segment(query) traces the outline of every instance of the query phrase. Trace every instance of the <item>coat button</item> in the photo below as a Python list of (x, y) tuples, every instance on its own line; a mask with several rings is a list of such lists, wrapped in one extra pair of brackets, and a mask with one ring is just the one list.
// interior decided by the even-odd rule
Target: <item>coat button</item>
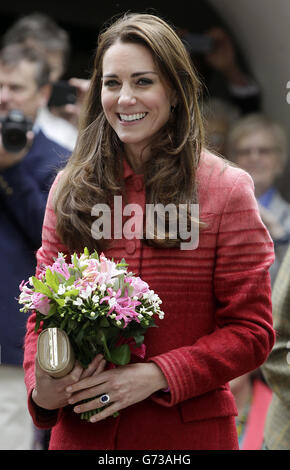
[(132, 241), (128, 241), (126, 245), (126, 252), (129, 254), (133, 254), (136, 250), (136, 245), (135, 241), (131, 240)]

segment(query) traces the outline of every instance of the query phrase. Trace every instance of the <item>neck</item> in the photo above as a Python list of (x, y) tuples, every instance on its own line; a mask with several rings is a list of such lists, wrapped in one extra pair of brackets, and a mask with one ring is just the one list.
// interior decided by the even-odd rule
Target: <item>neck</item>
[(150, 155), (150, 150), (148, 149), (133, 148), (125, 145), (124, 147), (126, 158), (127, 160), (134, 172), (138, 174), (143, 173), (144, 169), (144, 164), (148, 159)]

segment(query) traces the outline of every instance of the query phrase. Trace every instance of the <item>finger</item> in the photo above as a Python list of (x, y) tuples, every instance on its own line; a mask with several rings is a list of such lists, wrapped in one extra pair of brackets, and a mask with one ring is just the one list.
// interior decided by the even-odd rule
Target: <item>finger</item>
[[(100, 397), (95, 397), (97, 398), (84, 402), (86, 403), (80, 403), (76, 406), (74, 408), (74, 412), (78, 414), (97, 409), (103, 408), (105, 405), (104, 403), (100, 402)], [(113, 395), (110, 399), (110, 403), (114, 404), (114, 398)]]
[(118, 402), (114, 402), (116, 403), (112, 403), (112, 405), (108, 406), (103, 410), (97, 413), (90, 418), (90, 422), (93, 423), (103, 420), (111, 416), (122, 408)]
[(72, 104), (68, 104), (64, 106), (64, 111), (69, 115), (76, 114), (77, 110), (78, 112), (78, 107), (76, 105)]
[(97, 371), (100, 370), (99, 367), (103, 360), (103, 356), (102, 354), (98, 354), (89, 365), (83, 372), (81, 376), (81, 379), (83, 379), (92, 375)]
[(74, 77), (70, 79), (69, 80), (70, 85), (77, 87), (80, 91), (81, 93), (85, 93), (88, 91), (90, 84), (90, 80), (76, 78)]
[(79, 381), (84, 369), (83, 369), (81, 365), (76, 361), (76, 362), (71, 372), (61, 379), (58, 379), (63, 381), (63, 386), (64, 388), (73, 384)]
[(105, 359), (102, 359), (97, 368), (92, 375), (96, 376), (97, 375), (104, 371), (105, 368), (107, 363)]
[[(82, 401), (88, 399), (96, 397), (99, 401), (99, 397), (104, 394), (108, 393), (108, 387), (107, 383), (93, 387), (89, 388), (73, 394), (72, 395), (69, 399), (69, 404), (74, 404)], [(101, 405), (104, 406), (104, 404)], [(111, 393), (110, 396), (111, 398)]]
[(66, 389), (67, 392), (72, 393), (98, 385), (105, 382), (108, 377), (108, 371), (106, 371), (94, 376), (88, 377), (75, 383), (69, 385)]

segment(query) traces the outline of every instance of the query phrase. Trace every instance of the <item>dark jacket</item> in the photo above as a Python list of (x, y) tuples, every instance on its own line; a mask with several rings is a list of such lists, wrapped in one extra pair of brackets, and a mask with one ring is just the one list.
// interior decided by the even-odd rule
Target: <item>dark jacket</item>
[(41, 244), (41, 234), (43, 220), (49, 188), (54, 178), (57, 169), (65, 163), (69, 154), (68, 150), (47, 138), (40, 130), (35, 136), (32, 146), (27, 154), (21, 162), (5, 170), (0, 172), (0, 329), (1, 363), (22, 365), (23, 359), (23, 341), (27, 316), (19, 311), (21, 307), (16, 299), (19, 295), (19, 285), (22, 280), (27, 280), (36, 267), (35, 253)]

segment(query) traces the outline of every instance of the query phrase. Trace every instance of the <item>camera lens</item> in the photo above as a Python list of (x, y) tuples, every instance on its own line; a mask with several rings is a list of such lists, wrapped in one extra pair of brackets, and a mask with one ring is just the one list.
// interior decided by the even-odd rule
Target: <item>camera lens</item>
[(9, 128), (9, 126), (6, 127), (4, 135), (2, 136), (3, 144), (3, 145), (7, 151), (14, 153), (21, 151), (26, 145), (27, 141), (26, 136), (26, 132), (22, 129), (24, 128), (16, 128), (15, 125), (13, 127)]
[(20, 151), (26, 147), (27, 141), (26, 134), (30, 126), (28, 120), (21, 111), (15, 110), (11, 110), (8, 115), (2, 122), (2, 130), (1, 128), (2, 136), (2, 140), (4, 148), (9, 152), (16, 153)]

